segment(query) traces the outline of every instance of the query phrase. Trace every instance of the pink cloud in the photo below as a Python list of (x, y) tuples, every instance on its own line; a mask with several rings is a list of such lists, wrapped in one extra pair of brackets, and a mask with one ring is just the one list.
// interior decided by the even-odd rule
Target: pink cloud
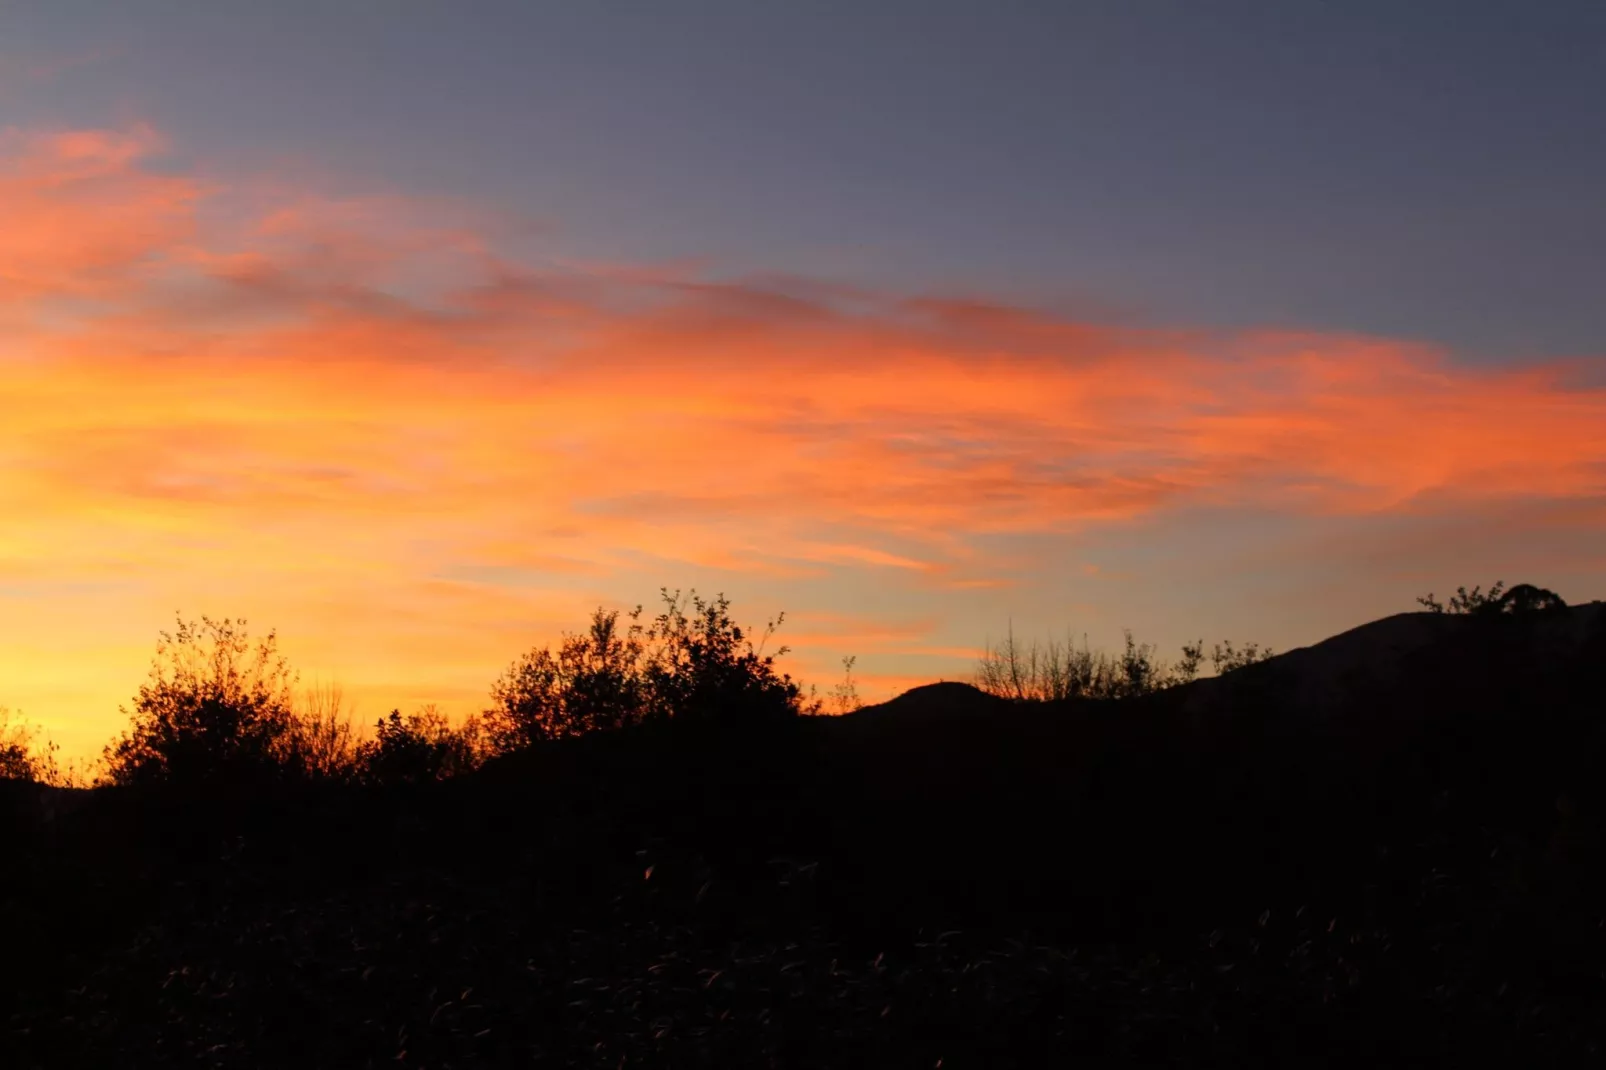
[[(572, 587), (651, 589), (681, 566), (776, 583), (890, 575), (933, 592), (1005, 592), (1044, 560), (995, 547), (998, 538), (1063, 538), (1114, 524), (1161, 523), (1176, 511), (1199, 506), (1342, 516), (1478, 507), (1526, 496), (1584, 504), (1606, 495), (1606, 384), (1598, 361), (1475, 370), (1423, 346), (1341, 336), (1129, 330), (1072, 322), (970, 298), (914, 299), (820, 286), (728, 282), (675, 266), (530, 267), (497, 251), (493, 237), (389, 198), (331, 203), (304, 191), (273, 202), (150, 166), (161, 138), (140, 130), (6, 135), (0, 148), (0, 496), (25, 523), (0, 532), (0, 568), (69, 576), (120, 564), (154, 585), (299, 609), (280, 625), (376, 676), (385, 664), (338, 638), (359, 629), (378, 651), (422, 664), (444, 649), (442, 673), (492, 676), (519, 636), (587, 603)], [(164, 623), (131, 606), (119, 624), (134, 641)], [(1599, 509), (1581, 505), (1553, 522), (1601, 528)], [(517, 570), (528, 592), (498, 591), (496, 570)], [(291, 582), (327, 595), (306, 604), (284, 594)], [(484, 664), (450, 631), (496, 651)], [(962, 649), (936, 638), (906, 649)], [(443, 573), (483, 577), (440, 585)]]

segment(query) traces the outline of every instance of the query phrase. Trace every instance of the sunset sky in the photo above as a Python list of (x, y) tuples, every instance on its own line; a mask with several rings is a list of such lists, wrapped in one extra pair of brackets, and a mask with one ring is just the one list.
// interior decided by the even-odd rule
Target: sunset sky
[(338, 680), (366, 720), (428, 702), (467, 713), (517, 653), (583, 624), (590, 608), (651, 602), (660, 585), (726, 593), (751, 623), (785, 610), (790, 669), (828, 689), (853, 653), (867, 699), (970, 671), (977, 648), (1006, 629), (1117, 644), (1124, 626), (1170, 653), (1193, 637), (1301, 646), (1466, 582), (1533, 581), (1578, 602), (1606, 596), (1606, 11), (1601, 3), (763, 3), (76, 3), (0, 4), (0, 705), (24, 712), (77, 757), (99, 752), (175, 614), (247, 617), (254, 632), (274, 628), (304, 679)]

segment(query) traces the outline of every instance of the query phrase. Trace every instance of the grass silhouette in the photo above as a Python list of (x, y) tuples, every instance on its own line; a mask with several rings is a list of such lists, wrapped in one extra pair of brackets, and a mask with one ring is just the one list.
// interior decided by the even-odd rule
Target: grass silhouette
[[(1175, 664), (1159, 659), (1152, 644), (1138, 644), (1127, 631), (1124, 650), (1118, 654), (1090, 650), (1085, 639), (1080, 650), (1069, 640), (1017, 641), (1011, 628), (1003, 641), (988, 645), (977, 662), (975, 686), (991, 695), (1016, 701), (1059, 702), (1074, 699), (1105, 699), (1136, 698), (1197, 680), (1204, 657), (1203, 640), (1183, 646), (1181, 658)], [(1218, 675), (1274, 657), (1274, 652), (1254, 642), (1238, 648), (1229, 640), (1213, 646), (1210, 659)]]

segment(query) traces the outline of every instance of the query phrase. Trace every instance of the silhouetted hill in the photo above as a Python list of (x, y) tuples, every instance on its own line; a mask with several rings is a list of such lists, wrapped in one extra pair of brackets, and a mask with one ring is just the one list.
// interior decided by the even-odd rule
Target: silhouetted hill
[(986, 693), (965, 682), (940, 682), (914, 688), (886, 702), (864, 707), (846, 716), (864, 719), (894, 719), (927, 721), (943, 719), (982, 717), (999, 713), (1009, 708), (1008, 701)]
[(1250, 686), (1276, 694), (1282, 704), (1312, 714), (1326, 714), (1343, 706), (1348, 690), (1399, 685), (1408, 673), (1477, 670), (1471, 666), (1428, 665), (1431, 651), (1467, 651), (1477, 644), (1476, 635), (1496, 634), (1513, 647), (1508, 651), (1536, 668), (1563, 667), (1601, 629), (1604, 603), (1592, 602), (1523, 618), (1491, 618), (1419, 612), (1397, 614), (1350, 630), (1308, 647), (1298, 648), (1227, 675), (1195, 682), (1189, 697), (1195, 709), (1208, 707), (1218, 696), (1229, 697)]
[(1037, 1065), (1046, 1055), (1123, 1055), (1148, 1062), (1348, 1055), (1390, 1061), (1587, 1056), (1601, 1040), (1606, 888), (1601, 822), (1606, 813), (1606, 612), (1597, 604), (1511, 617), (1401, 614), (1218, 678), (1127, 701), (1011, 704), (959, 684), (930, 685), (854, 715), (741, 727), (673, 723), (553, 743), (445, 783), (395, 789), (209, 787), (204, 794), (104, 789), (19, 842), (5, 895), (16, 989), (1, 1007), (16, 1066), (207, 1061), (216, 1065), (504, 1065), (541, 1057), (560, 1065)]

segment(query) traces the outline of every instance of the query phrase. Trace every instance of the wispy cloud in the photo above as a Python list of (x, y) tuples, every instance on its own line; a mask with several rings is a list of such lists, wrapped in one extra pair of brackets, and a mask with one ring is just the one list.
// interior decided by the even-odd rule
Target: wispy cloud
[[(0, 528), (0, 573), (36, 579), (24, 604), (75, 603), (70, 583), (107, 575), (137, 590), (99, 623), (138, 643), (160, 625), (149, 605), (256, 606), (349, 672), (353, 689), (384, 672), (459, 690), (599, 597), (628, 602), (681, 571), (812, 593), (817, 611), (869, 575), (933, 593), (1006, 591), (1030, 568), (1080, 574), (1086, 563), (1035, 552), (1003, 558), (997, 539), (1062, 539), (1117, 524), (1162, 525), (1187, 509), (1249, 509), (1334, 518), (1482, 509), (1515, 497), (1584, 503), (1606, 496), (1606, 392), (1598, 362), (1472, 369), (1425, 347), (1351, 336), (1114, 329), (977, 300), (877, 294), (820, 284), (716, 279), (689, 267), (525, 264), (498, 250), (494, 236), (395, 199), (328, 201), (302, 190), (274, 199), (155, 167), (161, 137), (142, 127), (122, 132), (9, 133), (0, 139), (0, 495), (10, 522)], [(1554, 511), (1555, 523), (1600, 528), (1598, 508)], [(32, 695), (48, 696), (51, 676), (33, 668)]]

